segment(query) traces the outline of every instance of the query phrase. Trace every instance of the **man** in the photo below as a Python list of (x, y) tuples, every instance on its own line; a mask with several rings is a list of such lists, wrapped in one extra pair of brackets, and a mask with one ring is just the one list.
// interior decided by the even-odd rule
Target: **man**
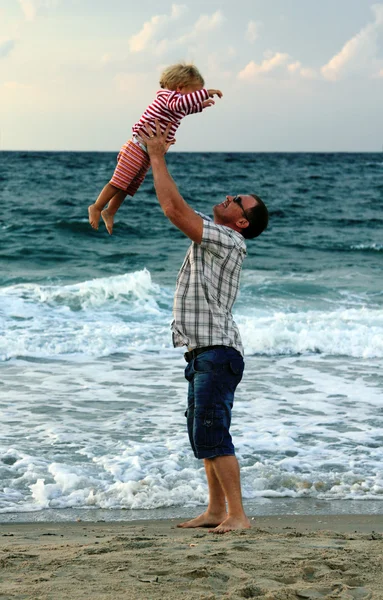
[(213, 207), (214, 220), (195, 212), (183, 199), (167, 169), (165, 155), (170, 145), (166, 141), (169, 127), (162, 133), (157, 121), (156, 134), (147, 126), (147, 133), (141, 133), (141, 141), (146, 144), (150, 158), (157, 197), (165, 216), (193, 241), (178, 275), (174, 303), (173, 346), (187, 346), (185, 377), (189, 381), (187, 419), (189, 439), (196, 458), (204, 460), (209, 492), (209, 502), (207, 510), (199, 516), (179, 525), (184, 528), (211, 527), (213, 533), (224, 533), (234, 530), (250, 528), (250, 523), (243, 509), (240, 481), (240, 471), (229, 431), (235, 390), (242, 377), (244, 367), (242, 343), (238, 329), (232, 318), (231, 310), (237, 295), (242, 264), (246, 251), (245, 239), (257, 237), (266, 228), (268, 221), (267, 209), (261, 199), (254, 195), (229, 196), (221, 203)]

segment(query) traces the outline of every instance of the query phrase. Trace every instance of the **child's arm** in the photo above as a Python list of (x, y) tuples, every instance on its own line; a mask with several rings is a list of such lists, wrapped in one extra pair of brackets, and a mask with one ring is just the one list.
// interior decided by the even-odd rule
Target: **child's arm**
[(205, 108), (215, 103), (211, 99), (215, 94), (222, 98), (222, 92), (219, 90), (208, 89), (203, 89), (189, 94), (176, 94), (174, 93), (169, 96), (166, 104), (169, 109), (175, 112), (181, 112), (185, 115), (201, 112)]

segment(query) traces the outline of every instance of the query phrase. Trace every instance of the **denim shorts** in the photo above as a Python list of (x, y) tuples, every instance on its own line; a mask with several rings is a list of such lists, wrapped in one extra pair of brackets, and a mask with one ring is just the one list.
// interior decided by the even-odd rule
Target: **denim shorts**
[(229, 431), (235, 390), (242, 377), (244, 366), (242, 355), (234, 348), (223, 346), (202, 353), (190, 361), (185, 368), (185, 377), (189, 381), (188, 396), (188, 408), (186, 412), (188, 432), (190, 443), (196, 458), (201, 459), (227, 455), (234, 455), (235, 451)]

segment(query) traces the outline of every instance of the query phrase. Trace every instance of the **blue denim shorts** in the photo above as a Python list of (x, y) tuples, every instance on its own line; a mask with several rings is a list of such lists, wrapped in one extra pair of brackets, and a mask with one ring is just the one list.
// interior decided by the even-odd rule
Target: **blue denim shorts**
[(241, 354), (234, 348), (223, 346), (202, 353), (190, 361), (185, 368), (185, 376), (189, 383), (188, 394), (188, 408), (186, 412), (188, 432), (190, 443), (196, 458), (201, 459), (227, 455), (234, 455), (235, 451), (230, 434), (231, 415), (236, 387), (241, 380), (244, 368), (244, 361)]

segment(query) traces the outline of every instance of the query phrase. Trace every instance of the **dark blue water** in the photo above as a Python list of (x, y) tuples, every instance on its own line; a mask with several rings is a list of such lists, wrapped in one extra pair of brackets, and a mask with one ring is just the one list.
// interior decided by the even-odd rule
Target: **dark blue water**
[[(244, 269), (305, 273), (313, 273), (324, 268), (333, 271), (335, 280), (338, 270), (354, 271), (354, 280), (362, 279), (367, 291), (378, 291), (383, 252), (383, 154), (189, 153), (169, 153), (168, 158), (169, 169), (185, 199), (196, 209), (211, 213), (212, 205), (221, 202), (226, 194), (255, 192), (263, 198), (270, 210), (270, 225), (267, 232), (255, 242), (249, 244), (249, 255)], [(74, 281), (148, 268), (156, 282), (172, 283), (188, 242), (164, 217), (155, 197), (151, 173), (135, 198), (126, 200), (117, 217), (114, 234), (111, 238), (102, 227), (95, 233), (87, 224), (86, 210), (113, 172), (116, 156), (111, 153), (67, 153), (1, 152), (0, 157), (0, 197), (3, 209), (0, 218), (2, 233), (0, 244), (0, 286), (23, 282)]]

